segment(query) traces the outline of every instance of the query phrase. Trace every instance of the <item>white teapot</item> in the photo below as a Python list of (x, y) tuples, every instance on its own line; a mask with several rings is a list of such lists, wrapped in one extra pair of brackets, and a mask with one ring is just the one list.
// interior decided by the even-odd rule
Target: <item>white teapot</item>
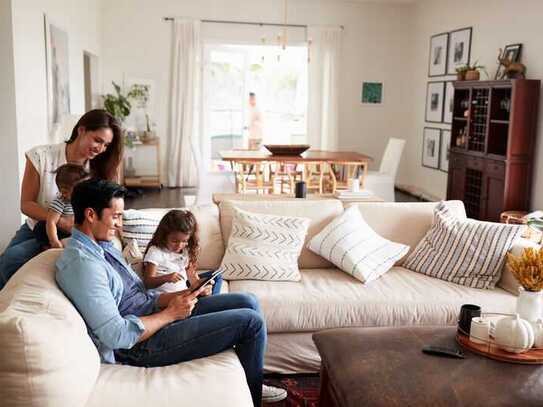
[(534, 331), (530, 322), (520, 318), (517, 313), (516, 316), (501, 318), (496, 324), (494, 337), (497, 345), (504, 350), (513, 353), (522, 353), (528, 351), (534, 344)]

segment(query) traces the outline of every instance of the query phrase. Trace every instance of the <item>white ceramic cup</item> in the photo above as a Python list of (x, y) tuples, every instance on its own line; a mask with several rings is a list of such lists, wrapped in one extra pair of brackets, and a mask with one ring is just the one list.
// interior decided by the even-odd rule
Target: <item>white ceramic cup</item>
[(470, 341), (471, 341), (477, 344), (484, 344), (488, 343), (489, 339), (491, 325), (490, 321), (484, 318), (480, 317), (476, 317), (471, 319), (470, 337)]
[(351, 179), (350, 190), (352, 192), (359, 192), (360, 190), (360, 182), (358, 178), (353, 178)]

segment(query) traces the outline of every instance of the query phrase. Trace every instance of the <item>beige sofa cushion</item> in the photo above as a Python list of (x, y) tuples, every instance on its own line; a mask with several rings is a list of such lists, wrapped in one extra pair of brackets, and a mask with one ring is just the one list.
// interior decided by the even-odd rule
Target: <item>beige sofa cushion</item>
[(234, 206), (249, 212), (262, 213), (285, 216), (291, 216), (309, 218), (311, 222), (310, 223), (303, 248), (299, 258), (298, 263), (300, 268), (327, 268), (333, 266), (329, 262), (307, 249), (305, 245), (310, 239), (318, 233), (330, 222), (337, 216), (343, 212), (343, 206), (339, 200), (321, 200), (317, 201), (303, 200), (289, 201), (225, 201), (220, 203), (220, 220), (223, 239), (226, 246), (231, 232)]
[(230, 350), (212, 356), (174, 365), (157, 368), (143, 368), (119, 365), (102, 365), (95, 389), (85, 407), (102, 407), (106, 406), (123, 407), (148, 406), (207, 406), (211, 407), (232, 406), (249, 407), (253, 405), (243, 369), (234, 351)]
[(290, 332), (313, 331), (330, 328), (360, 326), (442, 325), (456, 324), (458, 313), (461, 305), (465, 303), (479, 304), (485, 312), (514, 312), (517, 297), (501, 289), (483, 290), (466, 287), (440, 280), (407, 270), (401, 267), (394, 267), (378, 279), (367, 285), (336, 269), (310, 269), (301, 271), (302, 277), (301, 282), (232, 281), (229, 286), (230, 292), (244, 291), (253, 293), (258, 297), (266, 319), (268, 332)]
[[(209, 270), (218, 268), (224, 255), (225, 247), (222, 237), (219, 220), (219, 211), (217, 205), (211, 204), (191, 207), (182, 209), (189, 209), (194, 215), (198, 223), (199, 228), (200, 248), (200, 258), (198, 264), (199, 269)], [(158, 221), (170, 210), (175, 208), (153, 208), (139, 210), (147, 216), (154, 218)]]
[[(363, 217), (372, 229), (381, 236), (389, 240), (410, 246), (411, 251), (414, 249), (430, 228), (433, 222), (433, 210), (440, 202), (417, 202), (409, 203), (381, 202), (377, 203), (373, 202), (366, 202), (362, 203), (355, 203), (346, 205), (346, 208), (354, 205), (358, 207)], [(464, 206), (461, 201), (446, 201), (446, 205), (451, 211), (455, 215), (462, 218), (466, 218)]]
[(91, 393), (100, 368), (99, 356), (95, 346), (88, 335), (85, 323), (71, 303), (63, 294), (57, 286), (54, 279), (54, 264), (61, 251), (57, 249), (44, 252), (27, 263), (14, 275), (0, 293), (0, 404), (8, 406), (38, 406), (65, 407), (83, 406)]

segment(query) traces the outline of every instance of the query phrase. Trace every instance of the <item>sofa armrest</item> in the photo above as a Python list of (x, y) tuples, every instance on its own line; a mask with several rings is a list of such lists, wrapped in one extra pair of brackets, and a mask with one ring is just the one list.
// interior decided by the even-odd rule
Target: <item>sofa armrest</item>
[[(515, 295), (519, 295), (519, 289), (520, 285), (516, 279), (513, 275), (506, 261), (505, 260), (502, 270), (502, 274), (500, 279), (498, 283), (498, 286), (511, 293)], [(518, 238), (513, 244), (509, 252), (510, 253), (516, 256), (522, 255), (523, 250), (527, 248), (531, 248), (538, 249), (542, 246), (536, 243), (531, 240), (524, 238)]]

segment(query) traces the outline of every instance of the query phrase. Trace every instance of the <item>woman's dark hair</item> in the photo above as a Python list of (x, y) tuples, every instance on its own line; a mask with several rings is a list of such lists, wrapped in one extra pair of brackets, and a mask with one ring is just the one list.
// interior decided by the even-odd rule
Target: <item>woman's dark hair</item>
[(89, 164), (92, 176), (97, 178), (109, 180), (115, 180), (118, 174), (118, 169), (122, 159), (123, 151), (122, 130), (118, 122), (113, 116), (103, 109), (97, 109), (89, 111), (82, 116), (74, 127), (70, 139), (65, 143), (70, 144), (76, 140), (78, 136), (78, 131), (79, 127), (83, 127), (88, 131), (95, 131), (101, 129), (107, 128), (111, 129), (113, 133), (113, 137), (112, 141), (104, 152), (91, 159)]
[(190, 236), (187, 246), (190, 262), (194, 264), (197, 260), (199, 252), (199, 235), (198, 225), (195, 217), (189, 210), (170, 210), (161, 220), (154, 234), (145, 251), (145, 255), (151, 246), (156, 246), (163, 249), (167, 249), (167, 239), (169, 234), (173, 232), (179, 232), (191, 235)]
[(68, 163), (60, 166), (55, 171), (55, 182), (58, 188), (71, 188), (80, 181), (89, 177), (89, 173), (85, 170), (83, 166), (75, 164)]
[(115, 198), (124, 198), (126, 193), (126, 189), (116, 183), (110, 181), (99, 179), (88, 179), (80, 182), (76, 184), (72, 192), (71, 201), (74, 213), (74, 223), (78, 225), (82, 224), (85, 218), (84, 209), (91, 208), (97, 213), (99, 218), (101, 218), (103, 209), (111, 207), (111, 200)]

